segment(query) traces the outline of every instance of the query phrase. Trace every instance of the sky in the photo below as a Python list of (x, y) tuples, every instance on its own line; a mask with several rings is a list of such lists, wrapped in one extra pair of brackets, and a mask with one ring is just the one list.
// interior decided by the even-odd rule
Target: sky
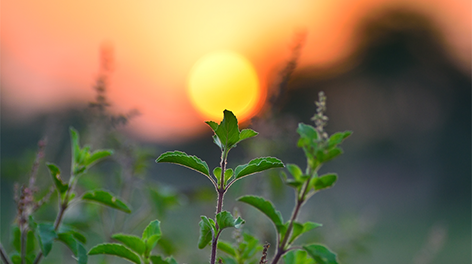
[[(363, 19), (389, 7), (406, 7), (424, 14), (436, 24), (443, 35), (450, 54), (460, 68), (470, 73), (471, 53), (471, 2), (466, 0), (412, 0), (408, 1), (388, 0), (317, 1), (307, 0), (283, 1), (266, 0), (220, 1), (213, 0), (197, 1), (172, 1), (150, 0), (130, 1), (118, 0), (84, 1), (56, 0), (4, 0), (1, 4), (0, 30), (1, 60), (1, 86), (2, 108), (8, 110), (9, 119), (21, 121), (39, 114), (59, 110), (65, 107), (84, 105), (94, 98), (93, 84), (100, 71), (100, 47), (107, 46), (112, 47), (114, 60), (107, 93), (113, 112), (122, 113), (136, 108), (142, 115), (132, 120), (130, 128), (136, 136), (152, 141), (165, 141), (178, 136), (188, 137), (208, 128), (202, 121), (210, 119), (195, 106), (189, 96), (188, 85), (189, 74), (196, 63), (207, 54), (221, 50), (228, 50), (241, 55), (251, 63), (257, 73), (260, 90), (256, 105), (244, 119), (248, 119), (257, 114), (266, 99), (267, 90), (278, 71), (290, 57), (290, 52), (296, 32), (306, 32), (306, 41), (299, 60), (299, 67), (314, 65), (321, 67), (333, 67), (343, 62), (354, 50), (357, 44), (356, 31)], [(214, 78), (208, 73), (207, 79)]]

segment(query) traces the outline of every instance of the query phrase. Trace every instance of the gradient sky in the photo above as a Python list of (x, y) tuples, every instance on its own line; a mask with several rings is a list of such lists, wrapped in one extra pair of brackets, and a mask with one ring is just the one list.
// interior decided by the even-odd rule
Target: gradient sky
[(108, 95), (115, 112), (126, 112), (134, 107), (143, 114), (132, 121), (131, 127), (137, 135), (149, 140), (166, 140), (175, 135), (188, 136), (205, 128), (204, 118), (194, 109), (187, 94), (186, 84), (189, 71), (197, 60), (209, 52), (222, 49), (232, 50), (245, 56), (255, 67), (260, 80), (263, 94), (275, 72), (289, 59), (294, 32), (301, 29), (307, 31), (307, 39), (300, 60), (300, 66), (315, 65), (326, 67), (334, 66), (350, 55), (356, 45), (355, 30), (363, 18), (385, 7), (407, 7), (420, 12), (431, 18), (443, 34), (452, 56), (463, 70), (470, 73), (471, 35), (471, 3), (467, 0), (417, 0), (405, 1), (383, 0), (344, 0), (322, 1), (305, 0), (283, 1), (266, 0), (218, 1), (214, 0), (196, 1), (182, 1), (142, 0), (138, 1), (110, 0), (93, 1), (47, 0), (3, 0), (1, 8), (1, 70), (2, 108), (13, 110), (8, 118), (20, 120), (43, 112), (53, 111), (69, 105), (80, 105), (94, 98), (93, 83), (99, 71), (99, 49), (105, 42), (112, 46), (114, 51), (114, 70), (111, 76)]

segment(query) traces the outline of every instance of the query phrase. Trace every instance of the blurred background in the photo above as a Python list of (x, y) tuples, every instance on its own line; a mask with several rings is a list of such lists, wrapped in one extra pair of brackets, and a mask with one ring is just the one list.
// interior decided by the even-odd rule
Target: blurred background
[[(258, 156), (275, 156), (286, 162), (305, 166), (302, 149), (296, 148), (298, 122), (311, 123), (319, 90), (327, 94), (328, 133), (349, 130), (355, 132), (343, 145), (345, 154), (323, 167), (322, 172), (338, 172), (339, 179), (335, 187), (317, 194), (305, 206), (300, 219), (323, 223), (323, 227), (305, 236), (306, 243), (323, 242), (338, 254), (342, 263), (418, 263), (471, 263), (471, 73), (472, 6), (470, 1), (455, 0), (413, 1), (387, 0), (323, 1), (147, 1), (25, 1), (2, 1), (1, 18), (1, 164), (0, 239), (9, 252), (10, 228), (15, 218), (14, 183), (27, 184), (39, 139), (47, 138), (45, 161), (57, 163), (64, 172), (70, 167), (69, 125), (81, 132), (81, 143), (97, 148), (115, 148), (116, 154), (80, 180), (79, 189), (104, 188), (116, 192), (134, 208), (130, 215), (87, 204), (76, 205), (67, 213), (65, 222), (87, 231), (87, 249), (110, 238), (111, 233), (125, 232), (139, 235), (150, 219), (161, 219), (164, 237), (157, 251), (174, 255), (179, 263), (200, 263), (207, 260), (210, 250), (197, 250), (199, 215), (213, 215), (216, 196), (207, 179), (190, 170), (173, 165), (153, 163), (160, 154), (168, 150), (180, 150), (207, 160), (211, 170), (219, 164), (220, 153), (204, 120), (221, 121), (208, 113), (207, 104), (191, 96), (192, 73), (201, 72), (202, 87), (221, 77), (218, 69), (223, 68), (235, 74), (246, 71), (255, 73), (254, 90), (241, 92), (223, 80), (221, 88), (199, 92), (221, 103), (212, 108), (219, 112), (236, 102), (241, 127), (249, 127), (261, 133), (257, 137), (240, 144), (229, 156), (229, 166), (234, 167)], [(234, 200), (244, 194), (257, 194), (272, 200), (288, 220), (293, 204), (293, 191), (281, 183), (278, 169), (249, 178), (231, 189), (224, 205), (227, 211), (236, 207), (247, 222), (244, 228), (253, 232), (260, 240), (275, 244), (273, 228), (261, 214)], [(246, 62), (243, 70), (231, 65), (209, 64), (207, 71), (197, 71), (207, 55), (230, 50)], [(66, 247), (57, 243), (43, 263), (74, 263)], [(52, 182), (43, 161), (39, 169), (37, 197), (44, 196)], [(34, 216), (39, 221), (54, 221), (57, 199), (54, 194), (49, 205), (42, 207)], [(118, 263), (115, 258), (90, 257), (90, 263)]]

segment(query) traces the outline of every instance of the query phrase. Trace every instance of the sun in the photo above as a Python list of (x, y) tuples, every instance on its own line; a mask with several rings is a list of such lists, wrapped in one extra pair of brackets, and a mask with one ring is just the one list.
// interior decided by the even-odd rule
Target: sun
[(212, 52), (203, 56), (195, 63), (190, 72), (188, 82), (188, 92), (192, 103), (197, 110), (206, 118), (215, 121), (220, 121), (225, 109), (230, 110), (242, 121), (252, 116), (258, 104), (260, 97), (260, 88), (257, 74), (251, 62), (243, 56), (235, 52), (226, 50)]

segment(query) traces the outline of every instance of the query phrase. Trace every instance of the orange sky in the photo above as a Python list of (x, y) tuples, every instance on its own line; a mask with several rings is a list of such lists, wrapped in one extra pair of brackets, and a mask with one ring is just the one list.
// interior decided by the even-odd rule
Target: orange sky
[(178, 134), (186, 136), (205, 129), (204, 118), (197, 113), (191, 104), (186, 91), (187, 76), (194, 63), (201, 57), (209, 52), (221, 49), (229, 49), (244, 55), (254, 64), (263, 88), (267, 85), (268, 78), (289, 56), (289, 49), (294, 31), (301, 28), (307, 31), (307, 39), (300, 61), (302, 66), (310, 64), (326, 65), (335, 64), (350, 54), (356, 41), (353, 30), (364, 16), (373, 10), (386, 6), (407, 6), (424, 13), (433, 19), (443, 32), (457, 62), (465, 71), (470, 71), (471, 33), (471, 2), (464, 0), (350, 0), (293, 0), (289, 1), (263, 0), (222, 1), (218, 0), (183, 1), (143, 0), (135, 1), (113, 0), (84, 0), (80, 1), (62, 0), (3, 0), (1, 4), (1, 76), (2, 102), (8, 109), (15, 109), (15, 115), (8, 118), (19, 119), (44, 111), (51, 111), (70, 104), (79, 104), (92, 100), (94, 93), (92, 86), (99, 70), (99, 49), (102, 42), (112, 43), (114, 48), (115, 68), (110, 80), (109, 98), (117, 112), (125, 112), (135, 107), (143, 114), (130, 123), (136, 134), (149, 140), (165, 140)]

